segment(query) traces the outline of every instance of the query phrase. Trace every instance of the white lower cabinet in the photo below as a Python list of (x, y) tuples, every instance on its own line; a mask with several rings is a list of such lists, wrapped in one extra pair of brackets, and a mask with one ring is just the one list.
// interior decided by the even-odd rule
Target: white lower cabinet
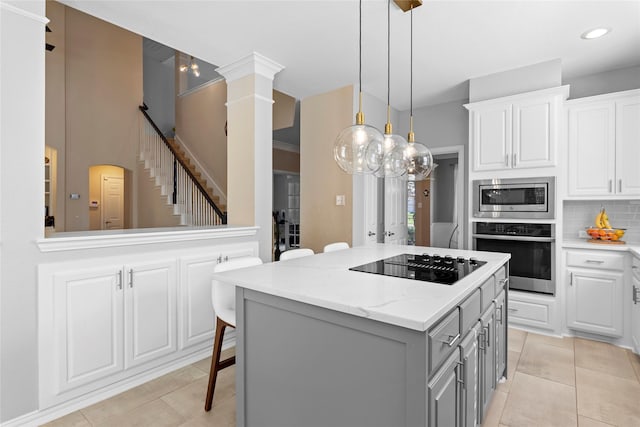
[(257, 254), (257, 242), (214, 247), (174, 254), (145, 254), (127, 259), (119, 257), (83, 260), (75, 263), (43, 264), (39, 266), (38, 306), (40, 393), (40, 409), (56, 405), (118, 383), (157, 367), (169, 367), (179, 359), (210, 350), (215, 330), (215, 315), (212, 308), (211, 293), (211, 277), (215, 264), (237, 257)]
[(632, 286), (631, 303), (631, 319), (632, 323), (631, 328), (633, 349), (636, 354), (640, 354), (640, 257), (635, 257), (632, 262), (632, 269), (631, 282)]
[(51, 360), (55, 362), (55, 366), (50, 366), (56, 373), (54, 394), (58, 394), (116, 373), (124, 369), (123, 335), (124, 331), (124, 297), (121, 266), (107, 266), (88, 270), (61, 272), (53, 276), (53, 312), (49, 313), (52, 336), (54, 347), (45, 351), (49, 353), (53, 352)]
[[(567, 255), (567, 328), (613, 337), (623, 337), (623, 308), (624, 270), (617, 270), (624, 267), (624, 254), (606, 254), (601, 251), (576, 251), (568, 250)], [(594, 266), (588, 269), (584, 266)]]

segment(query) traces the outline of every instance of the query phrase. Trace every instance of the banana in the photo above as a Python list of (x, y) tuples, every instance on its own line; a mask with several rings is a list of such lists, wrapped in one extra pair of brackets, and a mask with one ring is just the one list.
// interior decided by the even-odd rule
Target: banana
[(607, 214), (603, 207), (601, 220), (604, 227), (604, 228), (611, 229), (612, 227), (609, 221), (608, 215)]
[(603, 228), (602, 218), (603, 214), (603, 210), (601, 210), (597, 215), (595, 219), (595, 227), (600, 229)]

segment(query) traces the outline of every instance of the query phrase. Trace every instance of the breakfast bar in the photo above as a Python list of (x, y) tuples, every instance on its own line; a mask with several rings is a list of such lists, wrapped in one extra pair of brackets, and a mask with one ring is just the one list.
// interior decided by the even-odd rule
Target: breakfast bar
[(382, 244), (355, 248), (216, 274), (215, 280), (236, 285), (236, 315), (237, 319), (236, 372), (237, 426), (428, 426), (475, 425), (481, 421), (497, 383), (506, 373), (508, 265), (509, 254)]

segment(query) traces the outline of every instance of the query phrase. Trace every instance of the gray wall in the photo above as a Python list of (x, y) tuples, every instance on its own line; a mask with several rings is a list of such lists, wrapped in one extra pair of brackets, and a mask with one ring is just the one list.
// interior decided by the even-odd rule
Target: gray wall
[(570, 84), (570, 99), (585, 97), (614, 92), (640, 88), (640, 66), (621, 69), (595, 74), (580, 77), (563, 79), (563, 84)]
[(148, 112), (165, 136), (173, 136), (174, 133), (172, 129), (175, 125), (175, 89), (174, 62), (171, 58), (162, 62), (143, 54), (143, 82), (144, 100), (149, 108)]
[(433, 213), (432, 222), (457, 222), (457, 218), (454, 218), (454, 204), (455, 200), (454, 183), (454, 166), (458, 164), (458, 158), (434, 158), (435, 163), (439, 165), (435, 170), (434, 177), (436, 181), (432, 181), (432, 191), (435, 203)]

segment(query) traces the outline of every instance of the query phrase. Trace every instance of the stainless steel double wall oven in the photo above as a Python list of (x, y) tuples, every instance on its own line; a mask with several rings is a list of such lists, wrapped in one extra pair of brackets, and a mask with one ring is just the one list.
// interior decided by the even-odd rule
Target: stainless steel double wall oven
[(555, 177), (538, 177), (533, 178), (478, 180), (473, 182), (473, 216), (478, 218), (517, 219), (523, 222), (475, 222), (473, 232), (473, 246), (474, 250), (511, 253), (509, 287), (513, 290), (555, 295), (555, 224), (539, 222), (524, 222), (528, 219), (555, 219)]

